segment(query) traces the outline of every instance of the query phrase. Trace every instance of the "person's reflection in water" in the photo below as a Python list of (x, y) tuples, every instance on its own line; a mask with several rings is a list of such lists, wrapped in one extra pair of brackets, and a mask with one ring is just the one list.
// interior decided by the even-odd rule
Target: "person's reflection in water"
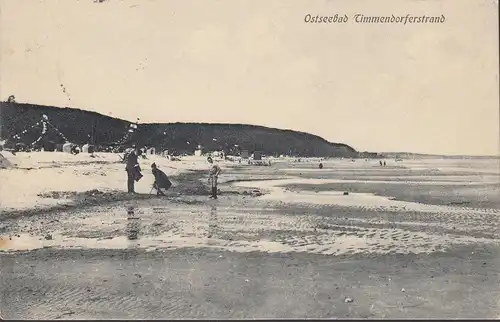
[(214, 205), (211, 206), (209, 217), (208, 220), (208, 236), (209, 240), (216, 237), (218, 228), (217, 207)]
[(127, 223), (127, 239), (130, 240), (137, 240), (138, 238), (139, 231), (140, 225), (138, 217), (133, 219), (129, 219)]
[(135, 210), (133, 207), (129, 207), (127, 211), (128, 216), (127, 218), (126, 235), (128, 240), (133, 241), (137, 240), (138, 238), (140, 226), (140, 218), (135, 215)]

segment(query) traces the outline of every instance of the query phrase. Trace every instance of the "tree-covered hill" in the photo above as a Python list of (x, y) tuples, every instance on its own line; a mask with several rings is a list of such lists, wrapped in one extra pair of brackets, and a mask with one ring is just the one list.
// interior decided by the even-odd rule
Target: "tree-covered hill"
[[(269, 155), (282, 155), (329, 157), (338, 156), (350, 157), (357, 156), (357, 152), (351, 147), (345, 144), (329, 142), (318, 136), (306, 133), (289, 130), (284, 130), (252, 125), (235, 124), (187, 123), (152, 123), (147, 124), (138, 124), (137, 128), (123, 144), (127, 146), (133, 145), (154, 147), (159, 150), (175, 151), (179, 153), (193, 153), (197, 146), (201, 145), (208, 150), (236, 150), (261, 151)], [(57, 144), (64, 143), (64, 138), (56, 132), (55, 127), (71, 142), (78, 144), (110, 145), (122, 139), (129, 130), (132, 122), (107, 116), (94, 112), (70, 108), (64, 108), (12, 102), (1, 102), (0, 115), (0, 137), (9, 144), (18, 143), (30, 144), (39, 138), (42, 130), (41, 125), (30, 128), (33, 124), (39, 122), (45, 114), (50, 122), (42, 142), (49, 141)], [(11, 138), (18, 133), (20, 139)]]

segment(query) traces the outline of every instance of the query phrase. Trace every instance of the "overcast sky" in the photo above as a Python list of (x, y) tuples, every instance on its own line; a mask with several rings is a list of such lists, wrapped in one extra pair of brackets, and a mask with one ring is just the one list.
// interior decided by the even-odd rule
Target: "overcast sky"
[[(0, 98), (5, 101), (12, 93), (19, 102), (80, 108), (130, 120), (140, 118), (142, 122), (205, 122), (244, 123), (299, 130), (319, 135), (330, 141), (346, 143), (361, 151), (402, 151), (445, 154), (499, 154), (498, 0), (395, 0), (391, 1), (265, 0), (110, 0), (97, 4), (90, 0), (0, 0), (1, 26)], [(352, 18), (357, 13), (367, 15), (445, 15), (446, 21), (441, 24), (356, 24)], [(303, 19), (307, 13), (314, 15), (348, 14), (350, 21), (345, 24), (306, 24)]]

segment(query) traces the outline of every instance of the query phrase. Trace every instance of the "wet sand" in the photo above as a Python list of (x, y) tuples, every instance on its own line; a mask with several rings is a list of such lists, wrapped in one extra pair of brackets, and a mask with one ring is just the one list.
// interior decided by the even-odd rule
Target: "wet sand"
[(2, 255), (2, 276), (9, 276), (8, 283), (3, 277), (2, 288), (5, 295), (0, 300), (6, 318), (59, 319), (78, 319), (115, 318), (119, 319), (232, 318), (433, 318), (496, 318), (498, 313), (499, 275), (498, 250), (481, 247), (465, 247), (451, 250), (447, 253), (434, 253), (430, 255), (334, 256), (311, 255), (306, 253), (278, 254), (219, 252), (202, 249), (175, 250), (149, 253), (133, 249), (121, 251), (57, 251), (48, 249), (36, 251), (22, 256)]
[[(268, 167), (230, 166), (225, 169), (219, 200), (207, 200), (206, 178), (195, 172), (178, 176), (179, 187), (166, 197), (116, 201), (57, 211), (18, 214), (0, 219), (2, 286), (11, 296), (2, 298), (2, 315), (7, 318), (292, 318), (497, 318), (499, 314), (499, 204), (494, 192), (497, 175), (482, 164), (476, 173), (470, 165), (444, 162), (403, 164), (382, 168), (360, 161), (356, 164), (341, 160), (326, 164), (325, 172), (315, 169), (312, 163), (281, 163)], [(369, 184), (372, 177), (384, 183)], [(405, 182), (393, 181), (404, 176)]]

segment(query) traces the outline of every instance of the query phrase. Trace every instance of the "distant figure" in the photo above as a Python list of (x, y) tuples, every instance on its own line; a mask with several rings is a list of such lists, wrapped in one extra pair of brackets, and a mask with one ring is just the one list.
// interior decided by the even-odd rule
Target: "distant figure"
[(217, 199), (217, 184), (218, 176), (219, 176), (221, 172), (221, 168), (216, 164), (214, 164), (212, 157), (208, 157), (207, 160), (209, 162), (210, 166), (209, 173), (209, 177), (208, 181), (211, 186), (211, 194), (210, 198)]
[(319, 163), (319, 169), (323, 169), (323, 164), (321, 163)]
[(126, 163), (127, 181), (128, 193), (135, 193), (135, 189), (134, 186), (135, 182), (140, 180), (142, 177), (141, 170), (138, 161), (138, 156), (140, 155), (140, 151), (136, 148), (134, 148), (134, 150), (127, 155)]
[(379, 162), (381, 167), (382, 165), (383, 167), (383, 164), (381, 160)]
[(386, 161), (384, 159), (383, 164), (384, 168), (386, 165)]
[(80, 152), (80, 150), (78, 146), (74, 145), (71, 148), (71, 154), (76, 155)]
[(157, 190), (157, 195), (160, 196), (165, 196), (165, 193), (161, 190), (168, 190), (172, 185), (172, 184), (168, 177), (164, 172), (157, 168), (156, 164), (154, 162), (151, 166), (152, 170), (152, 173), (155, 179), (154, 183), (153, 184), (153, 188)]

